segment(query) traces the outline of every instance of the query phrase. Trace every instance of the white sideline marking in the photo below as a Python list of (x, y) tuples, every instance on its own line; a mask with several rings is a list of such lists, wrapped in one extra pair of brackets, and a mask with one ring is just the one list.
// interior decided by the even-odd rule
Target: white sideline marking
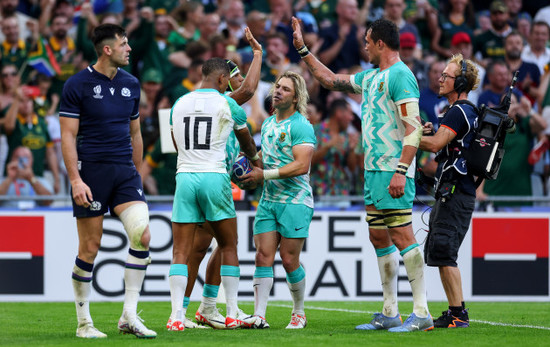
[(0, 259), (21, 259), (25, 260), (32, 259), (32, 253), (30, 252), (0, 252)]
[(518, 254), (514, 254), (488, 253), (484, 255), (484, 260), (487, 261), (536, 261), (538, 256), (534, 253)]
[[(490, 325), (497, 326), (509, 327), (520, 328), (526, 328), (544, 330), (550, 330), (550, 327), (539, 326), (529, 325), (522, 325), (507, 323), (494, 322), (481, 320), (477, 320), (471, 319), (470, 321), (472, 322)], [(364, 314), (373, 314), (377, 312), (372, 311), (350, 310), (346, 309), (330, 308), (310, 306), (306, 306), (306, 309), (320, 310), (325, 311), (334, 311), (351, 313)], [(288, 308), (292, 308), (292, 305), (276, 304), (270, 304), (270, 306), (283, 307)]]

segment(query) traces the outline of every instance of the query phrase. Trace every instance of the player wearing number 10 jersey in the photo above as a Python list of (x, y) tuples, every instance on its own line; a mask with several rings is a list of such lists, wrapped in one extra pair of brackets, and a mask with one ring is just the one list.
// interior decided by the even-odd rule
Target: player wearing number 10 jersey
[(246, 115), (243, 109), (232, 99), (222, 94), (227, 89), (231, 71), (225, 60), (218, 58), (212, 58), (205, 62), (202, 69), (203, 78), (201, 88), (178, 99), (171, 110), (170, 122), (174, 144), (178, 153), (176, 183), (172, 220), (174, 250), (169, 279), (172, 307), (172, 311), (169, 321), (172, 330), (183, 330), (183, 300), (188, 278), (187, 264), (192, 250), (194, 231), (198, 224), (209, 221), (212, 227), (222, 255), (221, 280), (226, 291), (227, 313), (225, 324), (227, 328), (236, 328), (242, 324), (236, 319), (237, 309), (237, 293), (240, 274), (237, 253), (237, 240), (236, 217), (231, 191), (230, 181), (225, 162), (225, 148), (230, 132), (234, 131), (242, 149), (249, 158), (254, 158), (253, 165), (262, 165), (256, 153), (256, 146), (246, 126)]

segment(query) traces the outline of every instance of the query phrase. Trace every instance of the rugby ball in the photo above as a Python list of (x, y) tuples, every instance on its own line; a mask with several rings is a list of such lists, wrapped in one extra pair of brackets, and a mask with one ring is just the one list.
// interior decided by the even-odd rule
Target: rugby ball
[(248, 158), (243, 156), (238, 156), (240, 157), (237, 157), (235, 162), (232, 167), (232, 171), (235, 178), (239, 179), (244, 175), (252, 171), (252, 166)]

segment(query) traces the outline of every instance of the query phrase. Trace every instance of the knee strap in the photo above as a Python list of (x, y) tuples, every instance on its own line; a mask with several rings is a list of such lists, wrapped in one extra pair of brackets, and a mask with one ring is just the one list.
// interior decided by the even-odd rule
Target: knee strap
[(386, 226), (384, 222), (384, 214), (382, 211), (372, 210), (368, 210), (367, 213), (366, 222), (368, 223), (369, 227), (369, 228), (376, 229), (386, 229)]
[(141, 243), (141, 238), (149, 223), (149, 214), (147, 204), (143, 203), (137, 203), (132, 205), (131, 205), (122, 212), (119, 217), (128, 235), (130, 243), (130, 248), (140, 251), (148, 249)]
[(408, 225), (412, 223), (412, 209), (403, 209), (399, 210), (391, 210), (384, 213), (384, 224), (389, 228), (394, 228), (403, 227)]

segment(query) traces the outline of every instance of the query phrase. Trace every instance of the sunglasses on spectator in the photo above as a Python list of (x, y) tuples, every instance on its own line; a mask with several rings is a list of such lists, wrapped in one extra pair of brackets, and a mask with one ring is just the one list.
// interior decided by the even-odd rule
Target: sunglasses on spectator
[(10, 76), (14, 77), (17, 76), (17, 72), (4, 72), (0, 75), (3, 77), (7, 77)]

